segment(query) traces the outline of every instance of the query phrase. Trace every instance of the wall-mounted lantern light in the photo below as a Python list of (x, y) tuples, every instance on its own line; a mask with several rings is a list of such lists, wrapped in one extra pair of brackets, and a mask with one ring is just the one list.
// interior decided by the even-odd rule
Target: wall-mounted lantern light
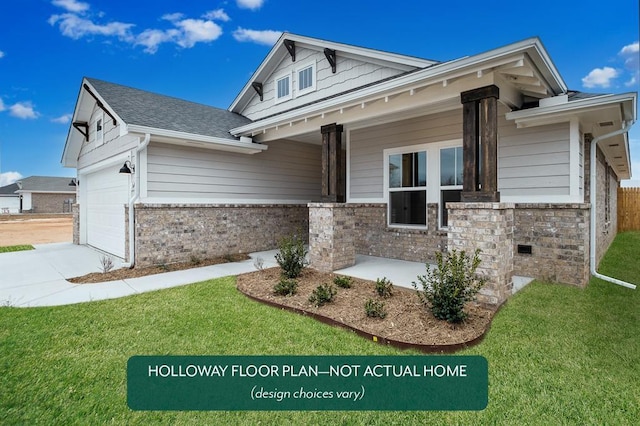
[(135, 173), (135, 168), (128, 159), (121, 168), (120, 167), (119, 173), (124, 174), (131, 174)]

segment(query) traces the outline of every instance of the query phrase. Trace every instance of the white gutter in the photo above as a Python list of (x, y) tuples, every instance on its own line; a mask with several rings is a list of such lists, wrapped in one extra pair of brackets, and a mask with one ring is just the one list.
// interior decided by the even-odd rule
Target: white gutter
[(629, 129), (633, 123), (631, 120), (628, 125), (624, 122), (623, 127), (616, 131), (596, 137), (591, 141), (590, 152), (590, 201), (591, 205), (590, 222), (590, 266), (591, 274), (597, 278), (625, 287), (632, 289), (636, 289), (636, 285), (601, 274), (596, 271), (597, 266), (596, 261), (596, 200), (597, 198), (596, 193), (597, 189), (596, 172), (597, 153), (596, 146), (599, 141), (628, 132)]
[[(140, 197), (140, 180), (139, 173), (141, 173), (140, 167), (140, 152), (146, 148), (150, 141), (150, 134), (146, 133), (143, 141), (138, 146), (135, 152), (136, 162), (138, 166), (137, 175), (135, 173), (135, 168), (132, 178), (134, 181), (134, 194), (129, 201), (128, 205), (129, 245), (129, 262), (124, 262), (121, 267), (132, 268), (135, 266), (135, 236), (134, 209), (134, 205)], [(138, 181), (136, 184), (136, 175), (138, 177)]]

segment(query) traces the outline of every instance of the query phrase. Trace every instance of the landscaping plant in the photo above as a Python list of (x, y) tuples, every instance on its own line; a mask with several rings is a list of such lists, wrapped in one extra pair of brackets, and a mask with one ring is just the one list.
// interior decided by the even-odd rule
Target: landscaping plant
[(385, 277), (381, 278), (383, 279), (377, 279), (375, 285), (375, 290), (378, 295), (385, 298), (392, 296), (392, 285), (393, 285), (391, 281)]
[(319, 286), (313, 291), (308, 300), (316, 307), (320, 307), (327, 303), (332, 301), (337, 292), (336, 288), (332, 285), (326, 283)]
[(462, 322), (467, 316), (463, 306), (468, 302), (474, 300), (476, 295), (486, 282), (486, 278), (479, 276), (476, 271), (481, 261), (479, 257), (480, 250), (476, 249), (473, 257), (468, 256), (465, 251), (451, 250), (445, 259), (442, 252), (436, 252), (437, 267), (433, 269), (427, 265), (427, 274), (417, 277), (423, 289), (419, 289), (417, 282), (412, 283), (421, 302), (428, 307), (436, 318), (453, 323)]
[(386, 311), (384, 307), (385, 306), (384, 302), (378, 301), (372, 300), (374, 299), (369, 298), (365, 304), (365, 312), (367, 317), (384, 319), (387, 315)]
[(346, 288), (351, 288), (352, 280), (352, 278), (348, 276), (335, 276), (333, 281), (335, 285), (339, 286), (337, 287), (348, 289)]
[(294, 234), (292, 237), (284, 237), (279, 243), (279, 248), (278, 252), (275, 256), (277, 263), (281, 267), (283, 276), (290, 278), (297, 278), (301, 273), (307, 263), (306, 259), (307, 251), (304, 245), (304, 241)]
[(274, 286), (274, 292), (276, 295), (287, 296), (291, 296), (296, 294), (298, 285), (297, 281), (294, 279), (283, 278)]

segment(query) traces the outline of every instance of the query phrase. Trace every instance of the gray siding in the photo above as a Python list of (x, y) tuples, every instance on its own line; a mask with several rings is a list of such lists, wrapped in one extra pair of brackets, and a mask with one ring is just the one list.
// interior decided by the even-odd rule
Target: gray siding
[[(301, 48), (296, 48), (296, 61), (293, 63), (290, 56), (285, 57), (272, 74), (263, 83), (263, 102), (256, 94), (242, 112), (244, 116), (254, 120), (277, 113), (364, 85), (403, 73), (403, 71), (337, 55), (337, 72), (334, 74), (323, 52)], [(316, 90), (296, 97), (297, 80), (297, 73), (293, 72), (298, 68), (315, 60), (316, 66)], [(275, 78), (287, 73), (291, 73), (293, 95), (292, 99), (276, 104), (275, 99)]]
[(460, 111), (456, 110), (411, 119), (352, 131), (350, 135), (350, 198), (383, 198), (383, 149), (452, 140), (462, 138), (462, 115)]
[(569, 163), (570, 155), (569, 132), (569, 123), (565, 123), (520, 129), (516, 128), (514, 124), (503, 119), (500, 120), (499, 135), (498, 162), (499, 166), (498, 175), (498, 186), (502, 196), (519, 196), (570, 195), (570, 170)]
[(259, 154), (249, 155), (152, 143), (148, 149), (147, 166), (148, 174), (147, 195), (151, 198), (172, 198), (221, 200), (256, 201), (286, 200), (295, 201), (317, 201), (321, 193), (321, 159), (319, 146), (285, 141), (269, 143), (269, 149)]
[[(89, 142), (83, 142), (78, 161), (78, 169), (82, 169), (105, 159), (124, 152), (137, 146), (138, 138), (128, 135), (121, 137), (119, 135), (121, 122), (114, 125), (112, 119), (107, 115), (102, 113), (101, 109), (95, 107), (90, 120), (89, 137)], [(96, 128), (95, 123), (98, 116), (103, 116), (103, 143), (97, 146), (96, 139)], [(74, 129), (71, 131), (78, 131)]]

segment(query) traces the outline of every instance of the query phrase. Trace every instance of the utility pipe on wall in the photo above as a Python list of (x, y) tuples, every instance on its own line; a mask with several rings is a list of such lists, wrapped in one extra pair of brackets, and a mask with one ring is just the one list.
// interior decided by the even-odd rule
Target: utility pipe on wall
[[(150, 139), (150, 134), (146, 133), (142, 142), (140, 142), (135, 152), (137, 168), (137, 173), (134, 172), (132, 179), (134, 179), (134, 194), (130, 199), (128, 204), (129, 246), (129, 261), (122, 264), (123, 267), (128, 268), (133, 268), (135, 265), (135, 240), (134, 205), (138, 200), (140, 196), (140, 160), (139, 162), (140, 152), (148, 146)], [(136, 184), (136, 177), (138, 181)]]
[(596, 178), (597, 172), (596, 162), (597, 162), (596, 151), (597, 143), (602, 140), (625, 133), (627, 133), (633, 122), (625, 122), (621, 129), (595, 138), (591, 141), (590, 152), (590, 201), (591, 205), (590, 220), (590, 269), (592, 275), (600, 279), (625, 287), (632, 289), (636, 289), (636, 285), (611, 277), (603, 275), (597, 272), (596, 251), (596, 221), (597, 217), (596, 200), (597, 182)]

